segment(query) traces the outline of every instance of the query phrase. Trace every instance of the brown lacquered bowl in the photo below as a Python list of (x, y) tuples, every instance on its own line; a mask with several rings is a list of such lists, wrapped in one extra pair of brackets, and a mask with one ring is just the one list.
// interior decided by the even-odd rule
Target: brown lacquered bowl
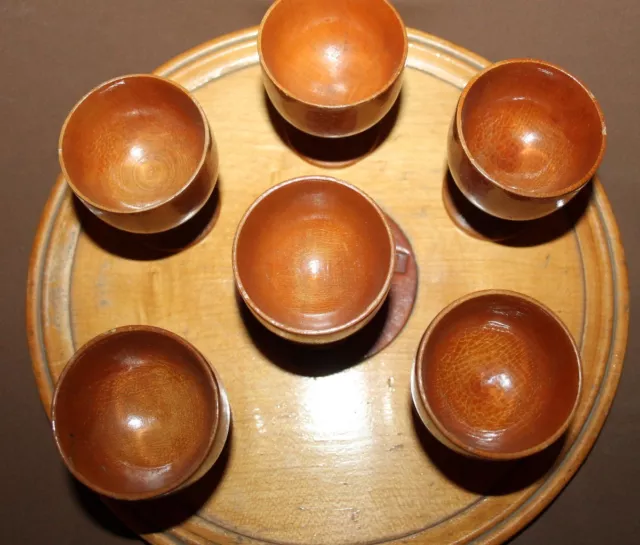
[(321, 176), (309, 176), (285, 181), (273, 187), (260, 196), (247, 211), (239, 224), (233, 246), (233, 269), (238, 291), (251, 311), (264, 326), (284, 338), (308, 344), (325, 344), (343, 339), (365, 326), (380, 308), (389, 292), (395, 265), (395, 245), (386, 217), (374, 201), (354, 186), (333, 178)]
[(491, 65), (471, 79), (461, 94), (450, 130), (448, 145), (448, 163), (453, 178), (465, 197), (486, 213), (508, 220), (528, 220), (542, 217), (565, 205), (594, 175), (603, 158), (606, 145), (606, 129), (603, 115), (595, 98), (583, 83), (564, 70), (547, 62), (531, 59), (513, 59)]
[(260, 25), (258, 47), (266, 91), (278, 112), (293, 125), (304, 132), (321, 137), (342, 137), (360, 133), (377, 123), (390, 109), (397, 98), (401, 87), (401, 79), (408, 50), (408, 43), (404, 24), (398, 13), (387, 0), (276, 0), (266, 13)]
[(199, 211), (210, 196), (217, 181), (218, 157), (216, 145), (203, 110), (189, 92), (176, 83), (155, 75), (140, 74), (119, 77), (99, 85), (82, 98), (70, 112), (62, 128), (59, 141), (59, 160), (63, 174), (76, 196), (95, 214), (107, 223), (126, 231), (141, 233), (154, 233), (169, 230), (187, 221)]
[(162, 329), (146, 326), (124, 326), (99, 335), (79, 349), (66, 366), (56, 385), (52, 405), (52, 423), (54, 435), (61, 456), (72, 474), (88, 487), (103, 495), (122, 500), (141, 500), (174, 492), (196, 481), (209, 469), (220, 455), (228, 435), (231, 414), (225, 391), (219, 379), (208, 363), (194, 347), (178, 336)]
[(509, 291), (490, 290), (471, 294), (456, 301), (440, 312), (430, 325), (421, 340), (412, 377), (412, 393), (417, 412), (431, 433), (445, 445), (464, 455), (489, 459), (513, 459), (530, 455), (547, 447), (560, 438), (567, 428), (575, 412), (581, 392), (581, 364), (578, 350), (567, 328), (549, 309), (529, 297)]

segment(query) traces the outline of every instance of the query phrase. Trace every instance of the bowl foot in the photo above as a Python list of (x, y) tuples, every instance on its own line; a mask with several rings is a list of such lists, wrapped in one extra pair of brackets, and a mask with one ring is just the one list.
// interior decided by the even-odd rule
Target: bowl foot
[(210, 197), (200, 210), (191, 218), (183, 224), (168, 231), (155, 234), (140, 235), (142, 244), (155, 251), (161, 253), (172, 254), (186, 249), (202, 241), (209, 233), (213, 228), (217, 221), (220, 211), (220, 198), (218, 185), (216, 185)]
[(265, 92), (264, 99), (266, 108), (271, 122), (276, 132), (284, 144), (302, 159), (312, 165), (327, 169), (336, 169), (348, 167), (362, 160), (383, 144), (396, 124), (401, 106), (402, 100), (402, 93), (381, 120), (368, 129), (360, 133), (346, 137), (328, 138), (312, 135), (300, 130), (284, 119), (277, 111)]
[(301, 131), (283, 120), (280, 133), (287, 146), (291, 149), (303, 160), (315, 166), (327, 169), (338, 169), (350, 166), (360, 161), (377, 148), (382, 138), (380, 127), (376, 126), (360, 134), (338, 138), (324, 138), (308, 134)]
[(455, 225), (468, 235), (483, 240), (496, 241), (503, 241), (511, 238), (520, 233), (524, 228), (524, 222), (511, 221), (492, 216), (479, 209), (468, 200), (457, 187), (448, 170), (443, 183), (442, 197), (444, 206), (449, 216)]

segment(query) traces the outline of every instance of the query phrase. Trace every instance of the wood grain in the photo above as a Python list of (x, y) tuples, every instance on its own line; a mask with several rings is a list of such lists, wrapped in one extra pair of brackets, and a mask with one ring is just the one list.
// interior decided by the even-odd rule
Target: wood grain
[(597, 100), (584, 84), (561, 68), (546, 62), (533, 59), (511, 59), (493, 64), (476, 75), (463, 90), (450, 128), (448, 146), (448, 165), (458, 187), (475, 206), (496, 217), (511, 220), (530, 220), (544, 217), (565, 205), (592, 179), (602, 160), (606, 149), (606, 125)]
[(113, 226), (133, 233), (157, 233), (178, 227), (193, 217), (205, 204), (214, 190), (218, 173), (218, 158), (215, 140), (211, 135), (205, 112), (186, 90), (169, 79), (149, 74), (138, 74), (119, 77), (99, 85), (83, 97), (70, 112), (62, 127), (59, 142), (59, 163), (67, 183), (81, 201), (101, 219)]
[[(304, 161), (281, 141), (270, 120), (261, 81), (255, 27), (205, 44), (157, 69), (192, 90), (207, 114), (220, 151), (220, 173), (215, 224), (207, 235), (181, 252), (165, 254), (137, 239), (92, 224), (59, 178), (45, 209), (32, 254), (28, 288), (28, 331), (34, 370), (44, 406), (49, 411), (53, 384), (76, 347), (101, 331), (127, 323), (151, 324), (170, 329), (191, 341), (215, 365), (227, 389), (235, 421), (224, 463), (190, 490), (160, 504), (142, 505), (110, 504), (119, 515), (151, 543), (214, 544), (298, 543), (303, 544), (392, 543), (500, 543), (525, 525), (557, 495), (588, 453), (609, 410), (621, 372), (628, 325), (628, 285), (622, 246), (611, 208), (598, 179), (560, 212), (506, 245), (471, 238), (455, 228), (442, 206), (441, 189), (446, 176), (446, 135), (461, 87), (488, 62), (458, 47), (414, 30), (409, 30), (409, 55), (397, 118), (385, 140), (365, 159), (340, 171), (339, 176), (365, 190), (407, 233), (418, 261), (419, 287), (414, 311), (401, 335), (381, 353), (359, 365), (350, 365), (348, 354), (299, 352), (274, 342), (236, 300), (231, 267), (231, 247), (236, 225), (251, 202), (267, 188), (287, 178), (327, 172)], [(490, 288), (514, 289), (542, 301), (566, 323), (578, 343), (584, 363), (582, 399), (564, 444), (528, 461), (490, 465), (466, 460), (441, 447), (424, 431), (412, 413), (409, 386), (411, 366), (422, 333), (436, 313), (451, 301), (471, 291)]]
[(345, 339), (365, 327), (377, 314), (387, 298), (396, 268), (396, 255), (394, 238), (385, 215), (376, 203), (356, 187), (334, 178), (313, 176), (284, 181), (271, 188), (253, 203), (239, 224), (233, 248), (233, 271), (238, 291), (249, 308), (263, 325), (280, 336), (306, 344), (326, 344)]
[(53, 433), (58, 449), (68, 468), (77, 479), (100, 494), (123, 500), (140, 500), (158, 497), (188, 486), (209, 470), (221, 452), (228, 432), (227, 424), (229, 409), (224, 389), (209, 362), (182, 338), (164, 330), (148, 326), (125, 326), (99, 335), (77, 350), (58, 379), (51, 407)]
[(577, 408), (581, 392), (581, 363), (578, 349), (569, 331), (554, 313), (537, 301), (517, 293), (501, 290), (486, 290), (469, 294), (445, 307), (431, 323), (422, 338), (414, 366), (412, 381), (416, 381), (420, 397), (416, 398), (412, 383), (412, 395), (418, 413), (429, 430), (439, 439), (444, 436), (446, 445), (466, 455), (496, 460), (514, 459), (529, 456), (550, 446), (564, 434)]
[(354, 0), (347, 2), (340, 0), (277, 0), (268, 8), (259, 28), (258, 47), (265, 89), (276, 110), (289, 122), (300, 130), (315, 136), (331, 138), (359, 134), (379, 122), (395, 102), (402, 86), (402, 76), (408, 51), (406, 28), (398, 13), (388, 0)]

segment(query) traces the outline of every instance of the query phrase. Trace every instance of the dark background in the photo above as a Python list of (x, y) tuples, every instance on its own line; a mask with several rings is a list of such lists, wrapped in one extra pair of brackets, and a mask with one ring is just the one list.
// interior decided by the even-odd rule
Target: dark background
[[(99, 501), (70, 480), (54, 449), (47, 420), (38, 397), (26, 343), (24, 299), (28, 258), (39, 216), (58, 171), (56, 152), (58, 134), (66, 113), (83, 94), (98, 83), (121, 74), (152, 71), (158, 65), (189, 48), (227, 32), (258, 24), (271, 0), (116, 0), (85, 2), (78, 0), (0, 0), (0, 200), (1, 294), (0, 331), (1, 348), (0, 403), (0, 539), (7, 544), (75, 544), (116, 545), (134, 539), (104, 509)], [(640, 254), (634, 250), (640, 237), (640, 186), (637, 179), (640, 168), (640, 73), (637, 66), (640, 49), (640, 1), (632, 0), (398, 0), (394, 1), (407, 25), (440, 36), (493, 60), (530, 55), (562, 65), (585, 82), (600, 101), (608, 124), (608, 150), (600, 172), (620, 225), (627, 254), (632, 290), (640, 273)], [(640, 330), (632, 318), (625, 368), (614, 406), (594, 449), (579, 473), (546, 512), (514, 540), (516, 544), (631, 544), (640, 542), (640, 468), (637, 455), (640, 448)], [(637, 291), (632, 291), (632, 310), (637, 309)]]

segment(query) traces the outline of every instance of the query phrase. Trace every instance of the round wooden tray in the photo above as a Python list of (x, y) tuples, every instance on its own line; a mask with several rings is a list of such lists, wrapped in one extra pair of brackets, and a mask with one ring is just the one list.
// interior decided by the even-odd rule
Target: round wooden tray
[[(165, 64), (156, 72), (175, 79), (195, 94), (207, 113), (219, 147), (221, 162), (219, 189), (203, 212), (187, 227), (167, 237), (143, 237), (117, 232), (93, 218), (73, 199), (62, 178), (57, 180), (43, 215), (32, 256), (28, 287), (28, 332), (34, 370), (44, 407), (49, 411), (53, 385), (73, 351), (96, 334), (123, 324), (152, 324), (172, 330), (190, 340), (210, 359), (226, 384), (233, 413), (233, 433), (222, 459), (204, 479), (184, 492), (158, 501), (108, 504), (149, 542), (160, 544), (247, 544), (498, 543), (523, 527), (557, 495), (587, 455), (607, 415), (621, 372), (628, 325), (628, 287), (622, 246), (613, 213), (598, 179), (562, 212), (531, 225), (517, 237), (501, 244), (472, 238), (455, 227), (443, 207), (442, 188), (447, 181), (445, 151), (447, 129), (461, 88), (487, 61), (452, 44), (411, 29), (408, 64), (402, 95), (373, 151), (347, 169), (328, 171), (301, 159), (278, 129), (280, 122), (268, 105), (261, 83), (256, 44), (256, 27), (211, 41)], [(366, 190), (404, 230), (411, 242), (419, 267), (419, 288), (412, 315), (396, 340), (372, 358), (362, 362), (347, 350), (304, 351), (277, 339), (262, 329), (236, 299), (231, 267), (231, 245), (237, 223), (250, 203), (265, 189), (286, 178), (320, 172), (334, 174)], [(584, 365), (584, 390), (577, 415), (565, 439), (538, 456), (514, 463), (485, 463), (462, 458), (433, 441), (413, 413), (408, 379), (420, 336), (438, 310), (459, 296), (484, 288), (510, 288), (540, 299), (561, 316), (579, 343)], [(351, 151), (368, 149), (362, 140)]]

